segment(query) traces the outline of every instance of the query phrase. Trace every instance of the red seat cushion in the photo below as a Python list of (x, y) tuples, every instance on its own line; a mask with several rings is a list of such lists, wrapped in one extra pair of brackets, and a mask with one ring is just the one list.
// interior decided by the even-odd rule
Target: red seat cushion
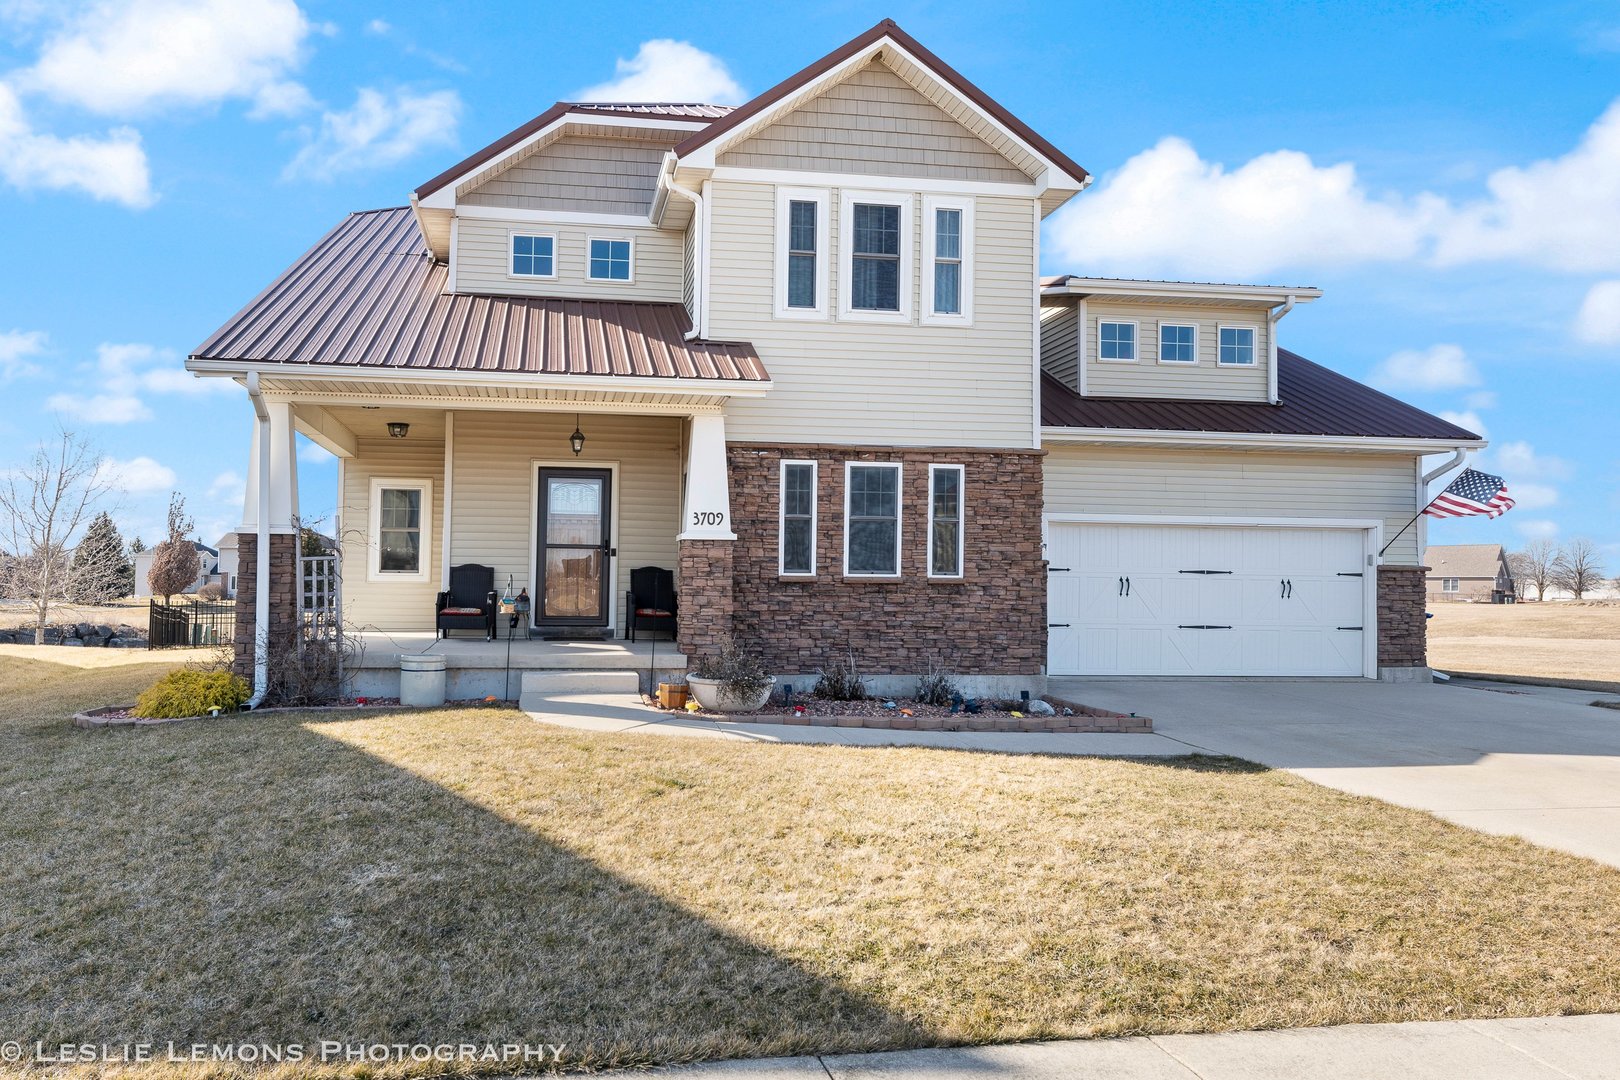
[(448, 607), (440, 610), (440, 615), (457, 616), (480, 616), (485, 613), (483, 609), (474, 607)]
[(664, 618), (673, 617), (673, 613), (667, 610), (652, 608), (637, 608), (635, 613), (637, 616), (650, 617), (660, 617)]

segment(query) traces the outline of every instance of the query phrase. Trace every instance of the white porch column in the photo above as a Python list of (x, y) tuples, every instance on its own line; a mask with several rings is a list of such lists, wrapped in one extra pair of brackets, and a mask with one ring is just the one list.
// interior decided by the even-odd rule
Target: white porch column
[(270, 430), (270, 473), (269, 524), (272, 533), (296, 533), (298, 515), (296, 441), (294, 434), (291, 404), (279, 401), (266, 401)]
[(728, 472), (726, 454), (725, 420), (722, 413), (692, 414), (686, 466), (687, 473), (686, 496), (679, 540), (733, 540), (737, 538), (731, 527)]
[(238, 533), (256, 533), (258, 528), (259, 512), (261, 438), (261, 422), (256, 417), (251, 424), (250, 452), (241, 522), (238, 529)]

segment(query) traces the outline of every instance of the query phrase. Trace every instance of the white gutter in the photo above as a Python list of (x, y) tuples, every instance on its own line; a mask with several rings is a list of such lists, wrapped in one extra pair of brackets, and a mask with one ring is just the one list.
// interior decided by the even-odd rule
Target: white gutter
[(692, 329), (684, 335), (686, 341), (699, 337), (703, 325), (701, 316), (706, 300), (704, 293), (705, 280), (701, 270), (704, 265), (705, 227), (706, 208), (704, 199), (699, 192), (682, 186), (674, 180), (673, 175), (676, 160), (672, 154), (666, 158), (666, 165), (661, 177), (668, 190), (692, 203), (694, 208), (694, 217), (690, 227), (693, 232), (693, 296)]
[(1280, 404), (1278, 389), (1278, 346), (1276, 329), (1278, 322), (1295, 307), (1297, 300), (1296, 295), (1290, 294), (1281, 306), (1272, 308), (1268, 314), (1268, 351), (1269, 355), (1268, 374), (1268, 401), (1273, 405)]
[(1315, 435), (1287, 435), (1253, 432), (1225, 432), (1142, 429), (1049, 427), (1042, 430), (1042, 444), (1065, 444), (1137, 445), (1217, 447), (1222, 446), (1279, 449), (1357, 451), (1373, 453), (1414, 453), (1424, 455), (1456, 451), (1469, 452), (1487, 446), (1486, 440), (1471, 441), (1438, 439)]
[(1440, 466), (1423, 475), (1422, 480), (1423, 491), (1420, 493), (1426, 496), (1429, 484), (1438, 477), (1448, 472), (1464, 462), (1469, 455), (1473, 452), (1473, 448), (1465, 448), (1459, 447), (1454, 451), (1453, 456)]
[(256, 524), (257, 528), (254, 629), (254, 693), (245, 706), (251, 710), (260, 706), (268, 693), (268, 661), (270, 618), (270, 522), (271, 448), (269, 413), (261, 394), (258, 373), (254, 371), (247, 374), (246, 386), (256, 417), (256, 434), (259, 441)]

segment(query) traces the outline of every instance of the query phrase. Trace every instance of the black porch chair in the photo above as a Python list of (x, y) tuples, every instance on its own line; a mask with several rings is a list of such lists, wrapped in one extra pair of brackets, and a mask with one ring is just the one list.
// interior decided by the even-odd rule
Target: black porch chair
[(631, 587), (627, 593), (627, 624), (629, 640), (635, 641), (638, 630), (668, 630), (673, 640), (675, 636), (677, 615), (677, 601), (673, 571), (655, 566), (645, 566), (632, 569), (630, 576)]
[(462, 629), (483, 631), (487, 640), (495, 640), (496, 614), (498, 599), (494, 587), (494, 567), (478, 564), (464, 564), (450, 568), (450, 589), (438, 593), (436, 600), (436, 628), (441, 638), (448, 637), (448, 631)]

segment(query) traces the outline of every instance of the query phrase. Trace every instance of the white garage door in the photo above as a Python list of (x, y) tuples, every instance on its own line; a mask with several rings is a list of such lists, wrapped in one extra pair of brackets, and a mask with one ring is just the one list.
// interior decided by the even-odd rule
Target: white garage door
[(1051, 523), (1048, 531), (1049, 613), (1048, 671), (1057, 675), (1231, 675), (1359, 676), (1363, 674), (1365, 532), (1349, 529)]

